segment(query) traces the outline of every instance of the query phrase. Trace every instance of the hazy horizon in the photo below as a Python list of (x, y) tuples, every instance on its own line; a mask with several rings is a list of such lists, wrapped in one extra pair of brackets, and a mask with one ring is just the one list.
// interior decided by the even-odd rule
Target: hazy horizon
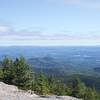
[(99, 21), (100, 15), (100, 1), (98, 0), (49, 0), (15, 0), (17, 1), (9, 0), (0, 0), (0, 46), (15, 46), (13, 45), (22, 46), (28, 45), (31, 46), (93, 46), (100, 45), (100, 27), (99, 29), (100, 23), (100, 19)]

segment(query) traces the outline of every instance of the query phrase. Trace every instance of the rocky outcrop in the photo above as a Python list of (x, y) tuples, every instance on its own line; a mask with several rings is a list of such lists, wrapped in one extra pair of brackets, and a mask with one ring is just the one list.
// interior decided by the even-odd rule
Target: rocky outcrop
[(81, 100), (79, 99), (67, 96), (51, 96), (41, 97), (33, 93), (32, 93), (29, 91), (26, 92), (18, 89), (16, 86), (6, 84), (2, 82), (0, 82), (0, 100)]

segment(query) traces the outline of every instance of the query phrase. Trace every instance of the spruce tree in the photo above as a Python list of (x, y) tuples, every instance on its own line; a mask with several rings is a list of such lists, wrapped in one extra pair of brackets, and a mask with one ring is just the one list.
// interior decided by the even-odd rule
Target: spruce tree
[(51, 75), (48, 79), (49, 89), (51, 94), (55, 94), (57, 83), (56, 84), (56, 79), (52, 76)]
[(21, 87), (23, 87), (25, 89), (30, 88), (33, 80), (33, 74), (28, 65), (27, 63), (26, 65), (25, 59), (22, 57), (18, 58), (17, 58), (14, 63), (14, 67), (13, 70), (14, 74), (14, 78), (13, 83), (18, 86)]
[(82, 82), (81, 81), (79, 78), (76, 78), (73, 84), (72, 89), (73, 87), (72, 96), (79, 98), (85, 97), (84, 96), (86, 90), (86, 87), (84, 83)]
[(71, 96), (72, 94), (73, 88), (72, 87), (72, 83), (67, 83), (66, 88), (66, 95), (67, 95)]
[(34, 90), (37, 94), (42, 95), (47, 95), (49, 92), (49, 88), (47, 79), (44, 75), (43, 73), (39, 73), (41, 74), (36, 78), (34, 86)]
[(98, 95), (98, 94), (95, 89), (87, 88), (85, 94), (83, 98), (85, 100), (99, 100), (100, 99)]
[(2, 62), (2, 66), (3, 76), (3, 80), (5, 83), (12, 84), (12, 81), (14, 77), (13, 72), (13, 61), (9, 58), (5, 57)]
[(62, 96), (66, 95), (65, 88), (64, 82), (63, 84), (60, 80), (58, 83), (57, 81), (56, 88), (56, 94)]

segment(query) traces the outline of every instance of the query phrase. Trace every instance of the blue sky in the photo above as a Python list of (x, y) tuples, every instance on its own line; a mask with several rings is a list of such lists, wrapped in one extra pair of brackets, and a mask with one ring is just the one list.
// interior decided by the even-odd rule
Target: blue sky
[(100, 0), (0, 0), (0, 45), (100, 45)]

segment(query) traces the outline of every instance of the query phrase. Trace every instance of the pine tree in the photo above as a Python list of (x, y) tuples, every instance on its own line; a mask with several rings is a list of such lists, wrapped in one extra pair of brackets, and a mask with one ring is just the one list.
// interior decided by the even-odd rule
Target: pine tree
[(87, 88), (85, 94), (83, 98), (85, 100), (99, 100), (100, 99), (98, 95), (98, 94), (95, 89)]
[(84, 97), (85, 91), (86, 91), (86, 87), (84, 83), (83, 84), (79, 78), (76, 78), (76, 79), (73, 84), (72, 89), (73, 87), (72, 96), (78, 97), (76, 98), (80, 98)]
[(48, 79), (49, 89), (51, 94), (55, 94), (56, 88), (57, 82), (56, 84), (56, 79), (52, 76), (51, 75)]
[(10, 59), (6, 57), (5, 57), (3, 61), (2, 60), (2, 65), (3, 69), (2, 67), (3, 75), (3, 80), (5, 83), (12, 84), (12, 81), (14, 77), (13, 74), (13, 61)]
[(62, 96), (66, 95), (66, 92), (65, 89), (66, 91), (65, 87), (64, 82), (63, 84), (60, 80), (58, 83), (57, 81), (56, 88), (56, 94)]
[(3, 71), (1, 67), (0, 70), (0, 81), (3, 81)]
[(34, 88), (34, 90), (37, 94), (42, 95), (47, 95), (49, 93), (49, 89), (48, 82), (46, 78), (42, 72), (37, 78), (35, 81)]
[(72, 94), (73, 88), (72, 87), (72, 83), (67, 83), (66, 88), (66, 95), (67, 95), (71, 96)]
[(13, 70), (14, 74), (14, 78), (13, 83), (18, 86), (21, 87), (23, 87), (25, 89), (30, 88), (33, 80), (33, 74), (29, 67), (26, 63), (24, 58), (23, 57), (19, 57), (21, 58), (18, 58), (15, 60)]

